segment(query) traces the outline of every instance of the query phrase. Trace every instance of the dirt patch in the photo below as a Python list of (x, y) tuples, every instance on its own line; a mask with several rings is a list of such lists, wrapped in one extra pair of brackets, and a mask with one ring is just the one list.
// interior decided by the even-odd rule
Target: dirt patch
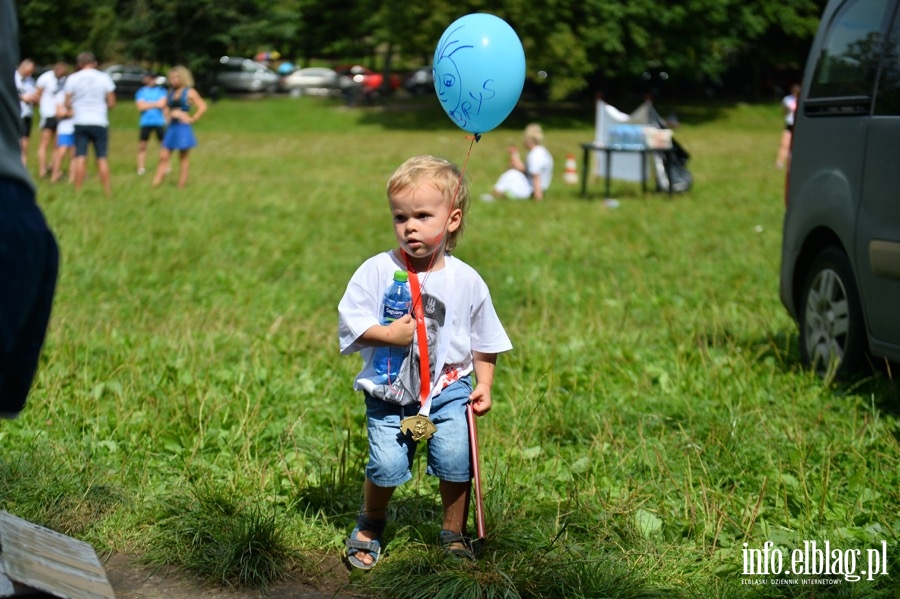
[(108, 558), (104, 565), (108, 579), (118, 599), (356, 599), (360, 595), (352, 595), (346, 589), (350, 576), (339, 558), (329, 558), (320, 564), (321, 575), (314, 581), (286, 580), (276, 584), (265, 591), (209, 587), (173, 569), (150, 567), (139, 564), (133, 556), (115, 554)]

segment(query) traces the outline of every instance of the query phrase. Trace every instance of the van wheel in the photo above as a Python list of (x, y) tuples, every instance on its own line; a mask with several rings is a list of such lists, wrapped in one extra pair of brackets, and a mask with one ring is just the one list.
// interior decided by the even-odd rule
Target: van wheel
[(799, 305), (800, 352), (803, 362), (824, 377), (844, 378), (859, 372), (866, 350), (866, 335), (856, 283), (849, 260), (844, 252), (834, 247), (828, 247), (814, 259), (805, 279)]

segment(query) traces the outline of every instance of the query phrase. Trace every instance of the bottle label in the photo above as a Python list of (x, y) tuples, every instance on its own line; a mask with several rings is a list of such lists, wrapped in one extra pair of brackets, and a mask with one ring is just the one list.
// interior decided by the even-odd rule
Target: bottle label
[(386, 302), (383, 308), (383, 320), (387, 323), (395, 321), (408, 313), (408, 306), (403, 303), (399, 303), (396, 305), (390, 305)]

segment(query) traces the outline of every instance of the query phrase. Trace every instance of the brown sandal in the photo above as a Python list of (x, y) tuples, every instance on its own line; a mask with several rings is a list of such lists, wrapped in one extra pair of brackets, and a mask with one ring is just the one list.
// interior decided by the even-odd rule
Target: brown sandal
[(439, 543), (445, 553), (451, 556), (462, 559), (475, 560), (476, 558), (470, 539), (459, 533), (446, 530), (441, 530), (439, 537)]

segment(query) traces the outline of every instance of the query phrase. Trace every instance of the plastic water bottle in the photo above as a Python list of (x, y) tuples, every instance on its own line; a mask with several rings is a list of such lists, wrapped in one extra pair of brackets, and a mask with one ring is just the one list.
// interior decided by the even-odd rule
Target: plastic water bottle
[[(387, 325), (410, 312), (412, 297), (408, 285), (408, 272), (398, 270), (394, 274), (392, 285), (384, 292), (381, 325)], [(398, 376), (399, 370), (406, 353), (406, 348), (389, 346), (375, 348), (374, 368), (377, 375), (374, 379), (376, 383), (386, 383), (393, 380)]]

